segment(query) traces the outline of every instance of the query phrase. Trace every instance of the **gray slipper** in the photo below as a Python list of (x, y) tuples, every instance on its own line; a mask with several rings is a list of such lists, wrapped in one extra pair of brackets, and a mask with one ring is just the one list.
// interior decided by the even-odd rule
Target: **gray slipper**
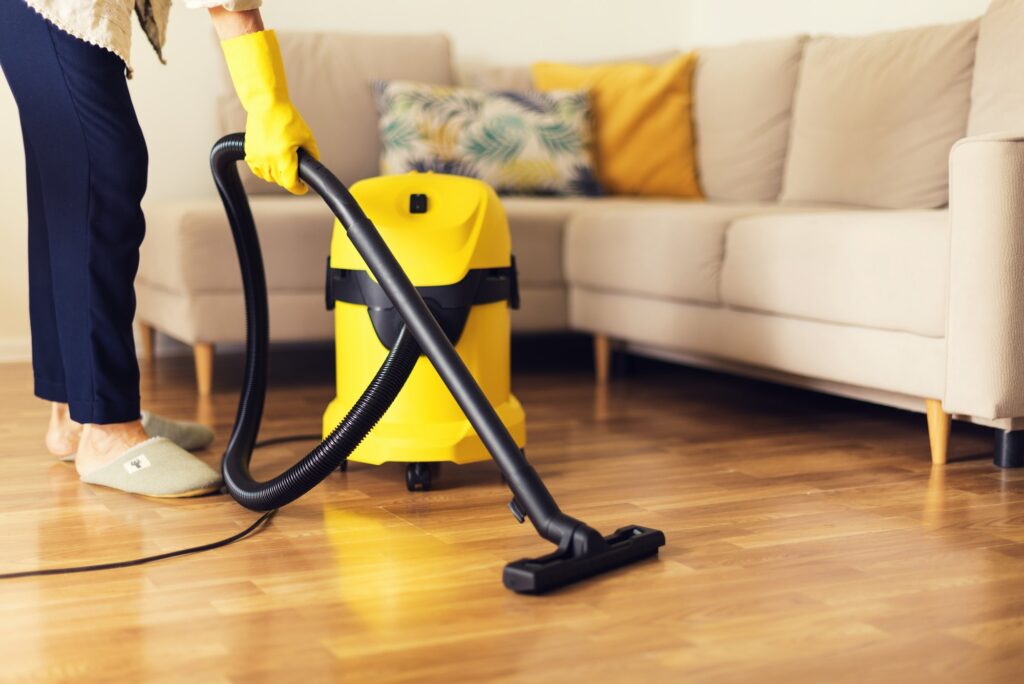
[(199, 496), (215, 492), (223, 485), (219, 474), (200, 460), (166, 438), (153, 438), (128, 450), (120, 458), (80, 478), (85, 483), (104, 486), (130, 493), (159, 498), (179, 498)]
[[(166, 418), (153, 414), (147, 411), (141, 411), (142, 428), (150, 438), (163, 437), (168, 439), (187, 451), (195, 451), (207, 447), (213, 440), (215, 435), (212, 429), (202, 424), (186, 421), (179, 421)], [(58, 458), (63, 462), (75, 462), (75, 453)]]
[(163, 437), (172, 441), (180, 447), (188, 451), (194, 451), (202, 449), (210, 445), (214, 439), (214, 432), (210, 427), (193, 422), (172, 420), (151, 413), (147, 411), (141, 411), (141, 418), (142, 426), (149, 437)]

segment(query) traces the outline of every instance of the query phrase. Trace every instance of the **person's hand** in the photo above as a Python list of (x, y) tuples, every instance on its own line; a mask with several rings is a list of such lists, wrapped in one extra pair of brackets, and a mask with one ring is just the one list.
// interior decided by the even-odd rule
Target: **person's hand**
[(294, 194), (303, 195), (308, 189), (298, 177), (298, 163), (297, 150), (301, 147), (319, 160), (319, 152), (311, 130), (290, 100), (279, 46), (274, 31), (258, 31), (222, 41), (222, 47), (236, 92), (247, 114), (245, 147), (246, 161), (253, 173), (265, 181), (277, 184)]

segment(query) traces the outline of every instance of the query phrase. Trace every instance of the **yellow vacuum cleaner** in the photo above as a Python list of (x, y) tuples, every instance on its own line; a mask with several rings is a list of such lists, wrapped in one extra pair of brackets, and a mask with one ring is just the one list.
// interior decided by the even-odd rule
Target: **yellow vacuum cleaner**
[(503, 576), (505, 586), (519, 593), (541, 593), (657, 554), (666, 539), (660, 530), (630, 524), (605, 537), (585, 523), (563, 513), (521, 449), (524, 438), (523, 413), (508, 387), (509, 304), (515, 304), (516, 286), (504, 216), (492, 190), (475, 181), (426, 174), (365, 182), (354, 195), (326, 167), (300, 149), (299, 177), (322, 198), (338, 220), (331, 257), (329, 296), (338, 321), (338, 397), (328, 412), (324, 440), (298, 462), (269, 481), (256, 481), (249, 468), (261, 423), (266, 390), (269, 324), (265, 273), (255, 223), (235, 165), (244, 158), (244, 136), (237, 134), (220, 139), (211, 152), (211, 168), (228, 216), (240, 264), (246, 312), (246, 369), (235, 423), (221, 464), (226, 488), (234, 499), (251, 510), (270, 511), (295, 501), (335, 471), (354, 453), (367, 462), (402, 460), (419, 463), (442, 460), (462, 462), (483, 457), (485, 448), (496, 462), (513, 496), (508, 509), (520, 524), (528, 519), (540, 536), (557, 546), (553, 553), (507, 564)]
[[(520, 448), (525, 445), (525, 414), (510, 389), (510, 309), (518, 306), (517, 283), (507, 220), (502, 205), (491, 187), (477, 180), (445, 175), (415, 173), (366, 180), (353, 186), (350, 192), (384, 239)], [(447, 462), (462, 464), (491, 459), (489, 452), (428, 359), (420, 357), (393, 404), (347, 460), (376, 465), (391, 462), (407, 463), (406, 478), (408, 490), (429, 489), (435, 469), (427, 465)], [(327, 306), (335, 310), (337, 395), (323, 415), (323, 434), (326, 438), (342, 420), (370, 382), (393, 347), (404, 321), (370, 271), (339, 220), (335, 222), (327, 276)]]

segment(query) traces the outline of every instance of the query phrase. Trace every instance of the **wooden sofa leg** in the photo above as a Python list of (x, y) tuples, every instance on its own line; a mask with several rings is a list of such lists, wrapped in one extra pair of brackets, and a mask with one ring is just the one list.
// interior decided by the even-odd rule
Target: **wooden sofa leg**
[(139, 336), (141, 350), (145, 358), (152, 363), (155, 356), (155, 330), (153, 326), (147, 323), (139, 322), (137, 325)]
[(611, 341), (608, 336), (601, 334), (597, 334), (594, 338), (594, 349), (596, 380), (598, 385), (606, 385), (609, 381), (612, 356)]
[(951, 416), (943, 410), (941, 401), (936, 399), (926, 399), (926, 409), (932, 460), (933, 464), (941, 465), (947, 463), (949, 438), (951, 427)]
[(209, 343), (196, 343), (193, 348), (197, 386), (199, 395), (205, 397), (210, 396), (212, 388), (214, 355), (214, 345)]

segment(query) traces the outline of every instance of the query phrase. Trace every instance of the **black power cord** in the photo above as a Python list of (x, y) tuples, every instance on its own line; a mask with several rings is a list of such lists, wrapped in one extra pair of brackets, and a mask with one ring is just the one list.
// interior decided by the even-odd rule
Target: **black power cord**
[(226, 546), (245, 538), (254, 532), (273, 517), (277, 509), (265, 513), (251, 525), (242, 532), (227, 538), (207, 544), (131, 560), (100, 564), (28, 571), (0, 574), (0, 580), (91, 572), (136, 566), (176, 557), (207, 551)]
[[(253, 535), (270, 521), (279, 509), (274, 509), (264, 513), (246, 529), (232, 536), (206, 544), (130, 560), (88, 565), (25, 571), (0, 574), (0, 581), (14, 579), (91, 572), (138, 566), (172, 558), (199, 553), (225, 547)], [(301, 441), (319, 441), (322, 436), (318, 434), (298, 434), (268, 439), (255, 444), (254, 449)]]

